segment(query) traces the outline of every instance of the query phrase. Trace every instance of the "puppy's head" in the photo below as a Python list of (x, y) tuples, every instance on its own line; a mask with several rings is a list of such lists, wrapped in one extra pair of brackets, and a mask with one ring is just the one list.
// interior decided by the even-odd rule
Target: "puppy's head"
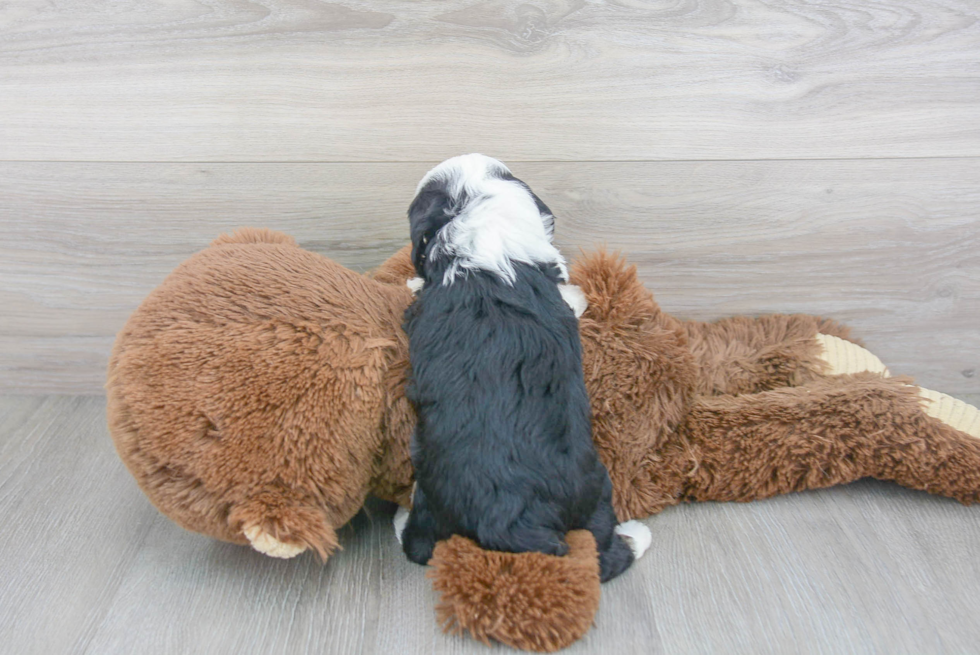
[(444, 284), (451, 284), (454, 278), (472, 270), (485, 270), (513, 283), (515, 262), (556, 267), (562, 279), (567, 281), (567, 271), (564, 260), (552, 243), (554, 218), (549, 208), (520, 180), (514, 177), (506, 166), (497, 160), (478, 154), (469, 154), (446, 160), (427, 173), (420, 182), (408, 212), (413, 250), (412, 259), (418, 275), (428, 281), (441, 278)]

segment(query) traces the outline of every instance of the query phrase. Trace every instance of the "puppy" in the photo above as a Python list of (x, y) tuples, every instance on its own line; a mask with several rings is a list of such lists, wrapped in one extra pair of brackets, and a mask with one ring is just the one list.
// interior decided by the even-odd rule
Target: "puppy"
[(412, 372), (407, 394), (418, 414), (412, 449), (416, 481), (413, 503), (401, 536), (404, 551), (410, 560), (423, 564), (431, 558), (436, 542), (459, 533), (489, 550), (564, 555), (568, 549), (563, 536), (572, 529), (589, 529), (595, 537), (600, 555), (600, 576), (604, 582), (622, 573), (650, 545), (649, 529), (635, 521), (616, 527), (610, 478), (592, 443), (589, 399), (584, 385), (578, 324), (571, 305), (584, 309), (584, 296), (574, 287), (559, 288), (569, 280), (565, 263), (552, 241), (554, 219), (548, 207), (500, 162), (475, 153), (447, 160), (430, 171), (421, 181), (409, 210), (413, 265), (422, 283), (414, 282), (418, 298), (405, 314)]

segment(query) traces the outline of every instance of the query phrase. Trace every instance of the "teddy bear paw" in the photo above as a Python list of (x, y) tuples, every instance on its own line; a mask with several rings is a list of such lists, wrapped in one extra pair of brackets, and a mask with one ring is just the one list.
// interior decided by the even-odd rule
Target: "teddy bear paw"
[(918, 387), (919, 396), (927, 401), (922, 405), (926, 414), (941, 421), (950, 426), (975, 438), (980, 438), (980, 410), (972, 405), (942, 393)]
[(409, 510), (403, 507), (399, 506), (393, 518), (393, 524), (396, 538), (399, 544), (402, 544), (402, 537), (409, 518)]
[(817, 333), (816, 338), (824, 350), (821, 358), (828, 366), (827, 375), (838, 375), (868, 372), (878, 373), (884, 377), (890, 377), (889, 371), (877, 356), (860, 346), (835, 336)]
[(650, 546), (652, 541), (652, 536), (648, 527), (639, 521), (634, 520), (630, 520), (616, 526), (614, 532), (624, 538), (634, 555), (635, 560), (640, 559)]
[(244, 529), (243, 532), (253, 548), (259, 552), (272, 557), (287, 559), (294, 557), (306, 550), (305, 546), (300, 546), (281, 542), (267, 533), (261, 530), (260, 526), (251, 526)]

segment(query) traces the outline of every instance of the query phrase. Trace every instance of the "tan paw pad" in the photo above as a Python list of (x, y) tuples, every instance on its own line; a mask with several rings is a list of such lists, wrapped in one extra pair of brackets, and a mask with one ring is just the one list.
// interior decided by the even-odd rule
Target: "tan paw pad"
[(822, 358), (828, 365), (827, 374), (832, 375), (852, 374), (864, 372), (878, 373), (888, 378), (890, 374), (887, 368), (878, 357), (862, 347), (838, 337), (817, 333), (816, 338), (823, 348)]
[(976, 438), (980, 438), (980, 410), (972, 405), (942, 393), (926, 389), (918, 388), (920, 397), (929, 400), (924, 405), (924, 411), (930, 416), (937, 419), (958, 430)]
[(257, 551), (271, 557), (281, 558), (286, 559), (294, 557), (307, 549), (303, 546), (298, 546), (281, 542), (262, 530), (257, 526), (251, 526), (244, 529), (243, 533), (249, 541), (252, 547)]

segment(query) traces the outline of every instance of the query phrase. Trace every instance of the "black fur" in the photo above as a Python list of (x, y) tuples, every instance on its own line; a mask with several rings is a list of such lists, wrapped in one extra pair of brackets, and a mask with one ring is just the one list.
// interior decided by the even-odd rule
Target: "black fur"
[(420, 190), (409, 207), (410, 235), (413, 244), (412, 261), (419, 276), (423, 277), (428, 254), (434, 241), (436, 233), (455, 217), (468, 200), (465, 191), (454, 198), (446, 193), (442, 182), (434, 180), (429, 182)]
[(406, 314), (405, 328), (410, 340), (411, 381), (407, 392), (419, 415), (411, 453), (417, 482), (413, 506), (403, 537), (403, 549), (410, 559), (423, 565), (430, 559), (435, 543), (456, 533), (471, 538), (487, 549), (512, 552), (532, 551), (563, 556), (568, 550), (563, 536), (572, 529), (589, 529), (596, 536), (603, 582), (623, 572), (634, 561), (631, 549), (614, 530), (617, 523), (611, 503), (613, 487), (592, 443), (589, 401), (584, 384), (577, 319), (558, 293), (558, 269), (515, 263), (516, 279), (513, 286), (487, 271), (468, 271), (446, 286), (442, 276), (449, 261), (429, 261), (425, 255), (436, 233), (458, 210), (448, 198), (439, 198), (439, 184), (422, 190), (410, 210), (414, 262), (426, 285)]

